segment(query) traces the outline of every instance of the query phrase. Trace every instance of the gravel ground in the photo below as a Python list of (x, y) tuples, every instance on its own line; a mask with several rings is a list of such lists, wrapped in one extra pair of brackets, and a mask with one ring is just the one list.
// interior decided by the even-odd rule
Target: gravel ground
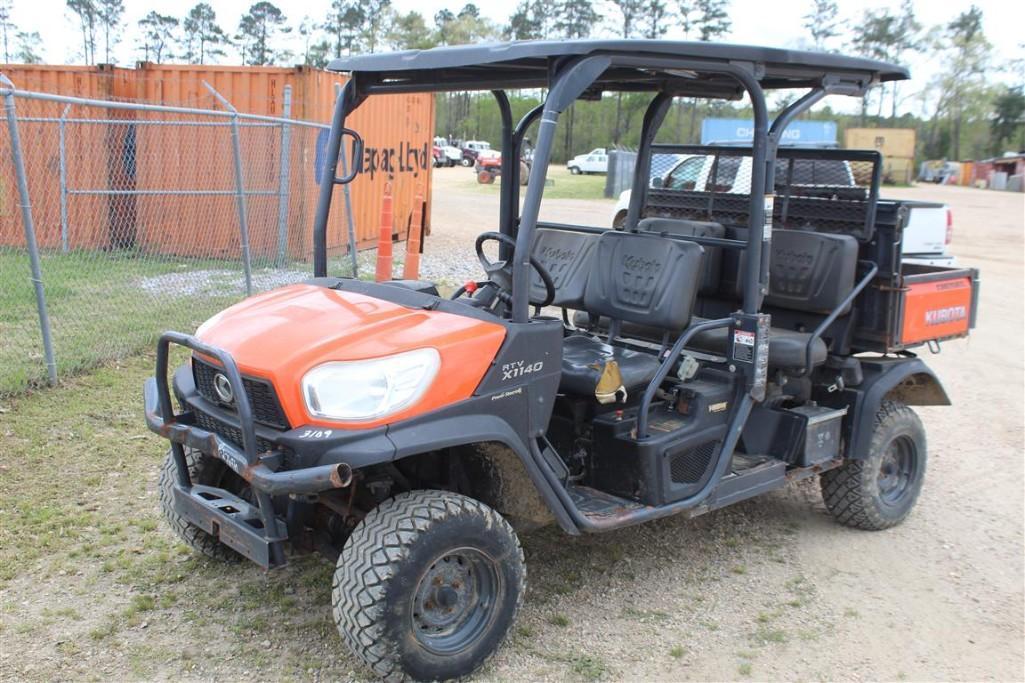
[[(533, 583), (549, 584), (553, 575), (578, 573), (582, 557), (600, 566), (609, 548), (625, 547), (631, 571), (608, 569), (609, 583), (588, 574), (567, 597), (550, 598), (571, 621), (555, 644), (538, 638), (534, 657), (510, 648), (499, 657), (495, 673), (499, 678), (559, 677), (560, 666), (542, 664), (555, 651), (565, 650), (600, 657), (615, 678), (719, 680), (750, 676), (759, 679), (802, 679), (1023, 680), (1023, 575), (1023, 414), (1023, 326), (1025, 199), (1022, 195), (952, 187), (921, 186), (883, 191), (887, 197), (947, 202), (955, 213), (953, 251), (962, 264), (980, 267), (983, 279), (978, 327), (969, 340), (944, 344), (941, 355), (924, 354), (949, 391), (954, 406), (917, 409), (925, 422), (930, 445), (929, 477), (915, 513), (902, 527), (879, 533), (858, 532), (835, 525), (824, 509), (814, 481), (698, 520), (672, 520), (622, 532), (579, 540), (553, 539), (530, 565)], [(429, 254), (453, 264), (479, 231), (494, 229), (498, 196), (458, 199), (459, 168), (437, 173)], [(608, 226), (613, 200), (546, 202), (543, 219)], [(528, 605), (527, 624), (545, 619)]]
[[(882, 533), (857, 532), (832, 523), (812, 481), (691, 520), (678, 517), (598, 536), (569, 538), (552, 528), (524, 537), (530, 585), (516, 631), (478, 680), (1023, 680), (1023, 513), (1023, 222), (1023, 195), (928, 187), (900, 190), (902, 197), (946, 201), (955, 209), (955, 254), (984, 272), (979, 326), (970, 340), (943, 345), (943, 354), (926, 358), (947, 385), (954, 407), (920, 409), (930, 441), (929, 473), (917, 509), (904, 525)], [(143, 356), (71, 381), (59, 391), (40, 392), (0, 407), (0, 678), (7, 680), (364, 680), (369, 674), (346, 653), (331, 624), (328, 583), (332, 567), (314, 558), (301, 559), (281, 572), (264, 574), (251, 565), (223, 566), (191, 558), (157, 519), (155, 478), (164, 445), (143, 431), (137, 391), (153, 360)], [(446, 169), (436, 173), (433, 233), (426, 245), (425, 274), (449, 274), (456, 281), (478, 276), (471, 239), (496, 225), (498, 198), (459, 190), (466, 169)], [(547, 218), (608, 225), (612, 201), (559, 200), (546, 206)]]

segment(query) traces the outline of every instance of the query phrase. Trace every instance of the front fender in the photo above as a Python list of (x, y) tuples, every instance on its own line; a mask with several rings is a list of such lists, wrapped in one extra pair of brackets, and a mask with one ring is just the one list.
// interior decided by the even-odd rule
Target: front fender
[(496, 443), (507, 447), (518, 459), (534, 488), (561, 528), (569, 534), (576, 535), (581, 533), (570, 517), (561, 501), (531, 456), (530, 449), (510, 423), (498, 415), (482, 413), (465, 413), (445, 416), (435, 414), (428, 420), (414, 424), (397, 425), (391, 428), (388, 435), (395, 447), (395, 459), (411, 456), (430, 451), (465, 446), (477, 446), (481, 444)]

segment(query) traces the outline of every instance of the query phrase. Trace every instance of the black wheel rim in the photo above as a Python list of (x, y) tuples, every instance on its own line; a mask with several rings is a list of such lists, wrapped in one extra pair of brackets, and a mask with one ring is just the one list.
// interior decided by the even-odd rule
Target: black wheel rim
[(894, 506), (901, 504), (912, 490), (917, 476), (918, 463), (917, 450), (912, 439), (907, 436), (898, 436), (889, 443), (883, 456), (877, 478), (880, 499), (885, 505)]
[(497, 564), (491, 557), (474, 548), (457, 548), (439, 557), (429, 566), (420, 580), (413, 597), (412, 618), (413, 633), (420, 644), (436, 654), (445, 655), (457, 654), (476, 642), (488, 629), (493, 621), (501, 593), (502, 577)]

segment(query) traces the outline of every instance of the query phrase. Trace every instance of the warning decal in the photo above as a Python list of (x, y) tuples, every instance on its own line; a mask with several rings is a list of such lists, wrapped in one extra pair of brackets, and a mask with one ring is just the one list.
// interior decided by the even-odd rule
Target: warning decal
[(740, 330), (735, 330), (734, 335), (733, 354), (734, 360), (744, 362), (752, 362), (754, 357), (754, 349), (756, 338), (755, 332)]

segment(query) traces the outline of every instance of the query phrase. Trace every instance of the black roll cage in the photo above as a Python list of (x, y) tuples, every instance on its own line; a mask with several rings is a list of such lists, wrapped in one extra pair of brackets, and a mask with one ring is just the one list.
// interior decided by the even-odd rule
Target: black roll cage
[[(326, 229), (334, 185), (347, 180), (337, 178), (337, 164), (347, 116), (371, 95), (462, 90), (491, 90), (498, 104), (502, 125), (502, 177), (507, 180), (500, 185), (500, 232), (517, 240), (512, 260), (512, 323), (529, 322), (529, 260), (559, 115), (577, 99), (603, 87), (599, 81), (605, 73), (617, 74), (616, 91), (656, 90), (644, 116), (627, 225), (635, 224), (646, 199), (652, 142), (675, 96), (695, 96), (702, 86), (693, 80), (699, 76), (717, 76), (717, 86), (709, 85), (705, 97), (736, 97), (746, 92), (753, 108), (752, 175), (747, 242), (729, 240), (729, 247), (748, 251), (742, 287), (742, 313), (757, 314), (768, 285), (768, 244), (771, 239), (771, 216), (765, 216), (766, 199), (773, 196), (776, 152), (784, 129), (796, 118), (828, 94), (860, 96), (878, 79), (878, 74), (839, 70), (835, 73), (819, 70), (816, 79), (789, 82), (781, 79), (767, 80), (768, 87), (803, 87), (812, 83), (806, 93), (770, 120), (761, 78), (766, 78), (764, 65), (752, 62), (692, 57), (667, 53), (653, 55), (636, 52), (601, 51), (549, 58), (546, 81), (548, 92), (543, 102), (514, 124), (505, 88), (539, 87), (536, 72), (500, 70), (485, 78), (456, 77), (439, 66), (433, 79), (428, 70), (397, 69), (416, 77), (388, 79), (382, 71), (353, 69), (336, 102), (327, 149), (328, 168), (321, 183), (314, 226), (314, 276), (327, 276)], [(519, 202), (519, 157), (526, 129), (541, 119), (521, 215), (515, 215)], [(650, 75), (659, 71), (684, 78), (666, 78), (651, 88)], [(730, 94), (720, 84), (723, 77), (735, 82), (740, 88)], [(634, 74), (639, 86), (634, 88), (623, 74)], [(711, 238), (696, 238), (699, 243)]]

